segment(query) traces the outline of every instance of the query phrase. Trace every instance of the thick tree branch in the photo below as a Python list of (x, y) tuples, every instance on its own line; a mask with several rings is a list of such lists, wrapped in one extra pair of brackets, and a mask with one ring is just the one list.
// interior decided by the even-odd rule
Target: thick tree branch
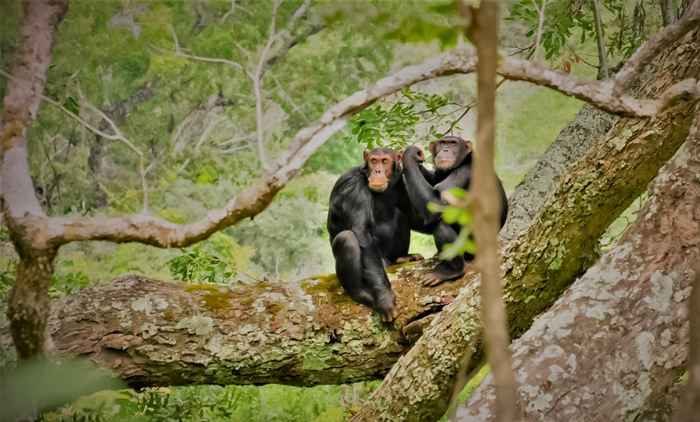
[(7, 92), (3, 102), (2, 125), (0, 132), (0, 150), (2, 157), (1, 179), (3, 183), (1, 191), (4, 199), (2, 206), (8, 224), (13, 226), (16, 219), (25, 215), (45, 216), (34, 193), (34, 188), (29, 172), (27, 156), (26, 132), (36, 116), (44, 88), (47, 70), (51, 60), (51, 52), (55, 39), (55, 29), (67, 11), (67, 1), (55, 1), (48, 4), (40, 0), (24, 1), (24, 18), (21, 30), (21, 43), (10, 73), (15, 77), (8, 79)]
[[(112, 369), (118, 376), (133, 386), (193, 384), (255, 384), (276, 383), (300, 385), (336, 384), (381, 378), (419, 335), (435, 313), (456, 297), (465, 280), (432, 288), (422, 287), (418, 280), (433, 268), (434, 262), (406, 264), (391, 268), (389, 274), (398, 299), (398, 317), (393, 326), (386, 326), (369, 308), (352, 302), (333, 275), (292, 282), (225, 285), (171, 283), (146, 279), (138, 276), (125, 276), (112, 282), (94, 286), (53, 303), (49, 327), (57, 352), (91, 359), (101, 366)], [(9, 346), (9, 338), (4, 331), (0, 337), (0, 345)]]
[(462, 72), (472, 72), (477, 62), (472, 54), (465, 50), (457, 50), (419, 65), (408, 67), (387, 78), (381, 80), (371, 87), (356, 93), (332, 107), (314, 124), (299, 131), (292, 140), (287, 152), (271, 168), (271, 172), (264, 176), (259, 183), (245, 190), (230, 201), (225, 208), (212, 211), (202, 221), (184, 225), (174, 224), (158, 218), (143, 215), (122, 217), (66, 218), (53, 218), (46, 222), (48, 237), (38, 238), (39, 243), (49, 243), (58, 245), (78, 240), (109, 240), (117, 242), (137, 241), (160, 247), (183, 247), (204, 239), (216, 231), (259, 213), (270, 203), (274, 196), (298, 171), (312, 153), (327, 139), (344, 125), (348, 117), (369, 105), (377, 99), (398, 91), (404, 87), (426, 79)]

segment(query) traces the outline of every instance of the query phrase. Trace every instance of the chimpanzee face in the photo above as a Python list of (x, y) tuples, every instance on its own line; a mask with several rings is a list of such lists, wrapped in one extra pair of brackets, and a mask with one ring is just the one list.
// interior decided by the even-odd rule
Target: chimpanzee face
[(372, 150), (364, 150), (364, 156), (365, 166), (367, 169), (368, 185), (371, 190), (377, 192), (383, 192), (388, 188), (393, 175), (396, 170), (396, 166), (401, 160), (401, 153), (388, 148), (376, 148)]
[(430, 143), (429, 148), (433, 157), (433, 162), (436, 168), (440, 170), (450, 170), (460, 165), (464, 160), (472, 151), (472, 146), (471, 142), (455, 136), (447, 136), (436, 141)]

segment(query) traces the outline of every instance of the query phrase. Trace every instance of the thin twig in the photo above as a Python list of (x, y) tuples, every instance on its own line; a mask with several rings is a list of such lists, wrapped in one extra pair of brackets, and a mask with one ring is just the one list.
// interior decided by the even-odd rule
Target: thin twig
[(538, 54), (540, 47), (543, 30), (545, 18), (545, 9), (547, 4), (547, 0), (542, 0), (542, 6), (540, 7), (537, 2), (537, 0), (532, 0), (532, 3), (538, 13), (538, 26), (534, 45), (534, 49), (531, 53), (531, 56), (535, 59), (533, 60), (538, 60)]
[(599, 66), (599, 79), (606, 79), (609, 77), (609, 73), (607, 59), (607, 53), (605, 47), (605, 43), (600, 6), (597, 0), (591, 0), (594, 17), (596, 33), (596, 37)]

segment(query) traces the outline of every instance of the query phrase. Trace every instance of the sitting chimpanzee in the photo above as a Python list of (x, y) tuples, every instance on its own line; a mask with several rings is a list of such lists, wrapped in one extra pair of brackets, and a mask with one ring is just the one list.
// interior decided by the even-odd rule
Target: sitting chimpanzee
[[(472, 143), (457, 136), (446, 136), (436, 141), (431, 142), (429, 148), (433, 157), (434, 171), (431, 171), (419, 164), (425, 160), (421, 149), (415, 146), (411, 146), (405, 150), (403, 157), (405, 187), (415, 212), (422, 218), (422, 225), (414, 225), (413, 229), (425, 233), (432, 234), (438, 251), (442, 251), (445, 245), (454, 242), (461, 229), (460, 225), (443, 223), (441, 213), (433, 213), (427, 208), (430, 202), (445, 204), (441, 196), (442, 192), (457, 187), (468, 190), (471, 182)], [(471, 254), (465, 252), (464, 256), (458, 256), (448, 261), (441, 261), (427, 280), (425, 284), (433, 286), (445, 281), (457, 278), (464, 274), (464, 261), (474, 259)], [(501, 198), (501, 228), (505, 222), (508, 210), (507, 199), (500, 178), (497, 183)]]
[(380, 314), (383, 321), (391, 322), (395, 317), (395, 297), (385, 270), (385, 265), (393, 263), (408, 253), (410, 238), (410, 218), (408, 213), (412, 210), (403, 184), (401, 168), (401, 154), (389, 148), (377, 148), (364, 153), (364, 165), (350, 170), (339, 178), (331, 193), (327, 226), (336, 263), (336, 272), (339, 280), (346, 292), (356, 301), (372, 308)]

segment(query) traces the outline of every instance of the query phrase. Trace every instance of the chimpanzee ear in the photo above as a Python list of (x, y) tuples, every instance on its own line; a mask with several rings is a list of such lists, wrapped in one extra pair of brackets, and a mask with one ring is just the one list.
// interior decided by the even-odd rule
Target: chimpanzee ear
[(429, 149), (431, 153), (431, 155), (435, 156), (436, 146), (437, 148), (437, 142), (435, 141), (431, 141), (429, 145)]
[(363, 152), (363, 159), (365, 163), (367, 163), (369, 159), (369, 151), (365, 149)]
[(468, 153), (473, 151), (473, 145), (471, 141), (466, 139), (463, 139), (463, 142)]
[(397, 151), (395, 152), (394, 163), (396, 168), (400, 171), (402, 171), (403, 168), (402, 163), (403, 152), (401, 151)]

